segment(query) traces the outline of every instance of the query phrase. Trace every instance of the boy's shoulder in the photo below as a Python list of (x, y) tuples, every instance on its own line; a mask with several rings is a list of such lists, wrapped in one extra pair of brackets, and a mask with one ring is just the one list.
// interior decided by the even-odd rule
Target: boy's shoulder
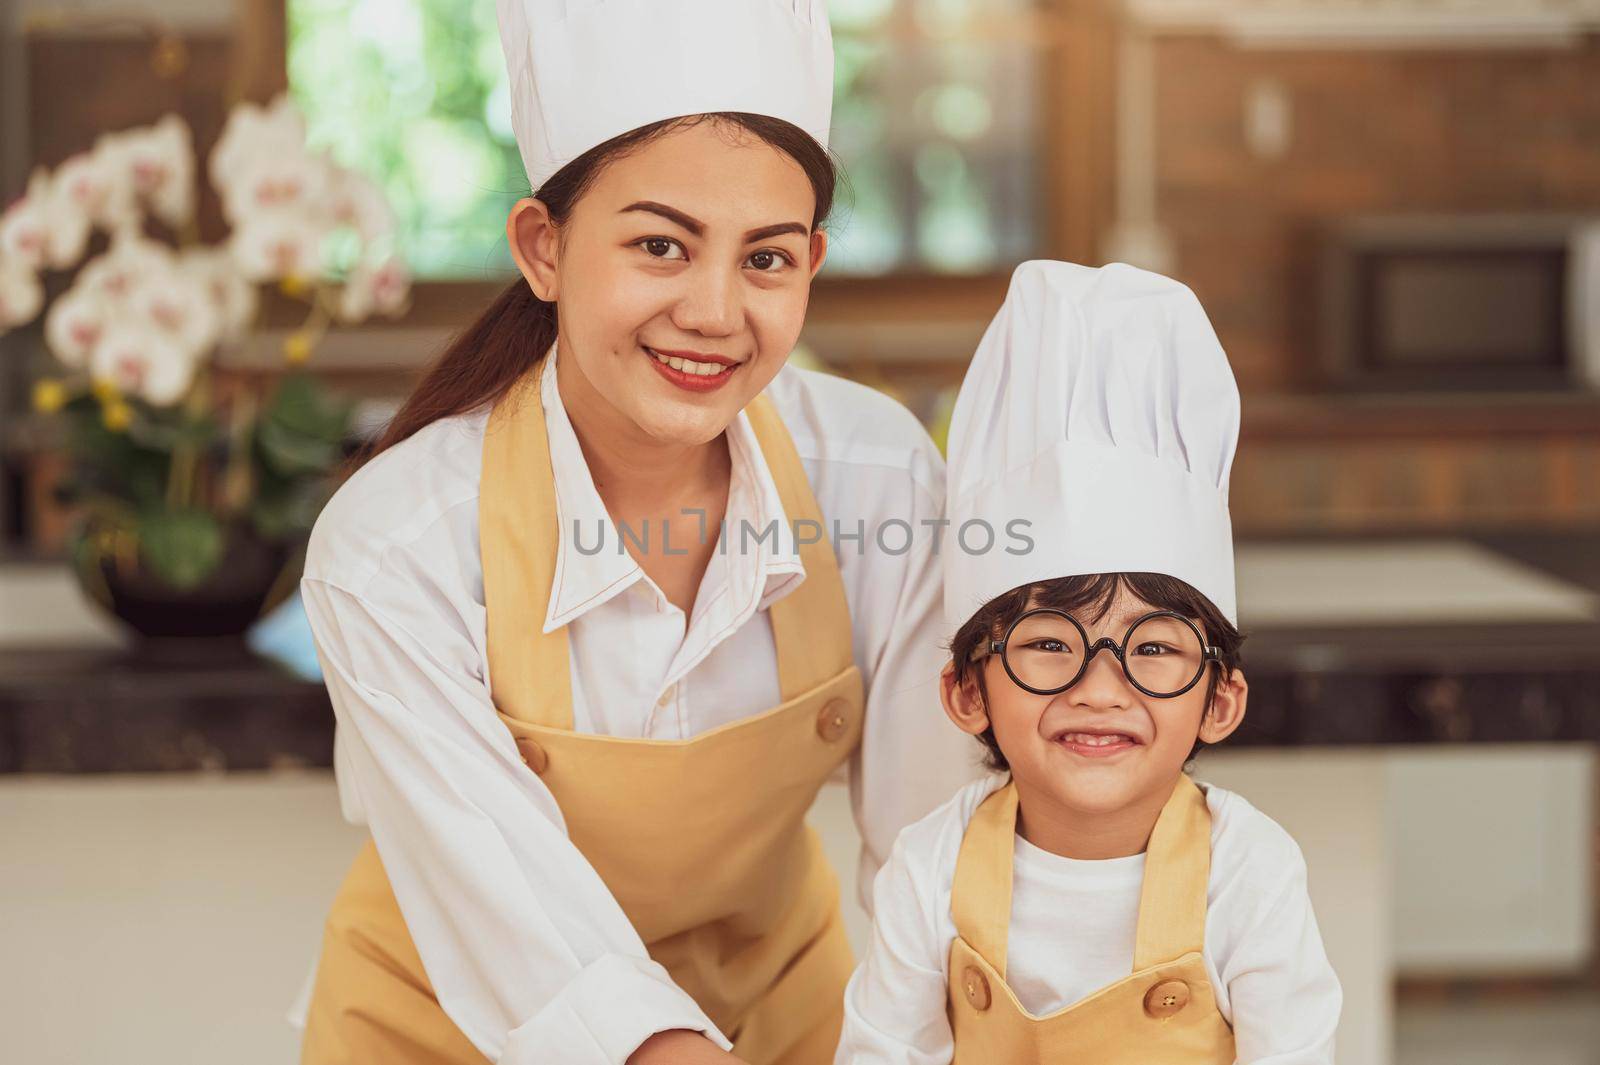
[(1202, 784), (1212, 819), (1211, 895), (1213, 900), (1224, 893), (1248, 896), (1261, 902), (1268, 902), (1297, 884), (1303, 886), (1306, 875), (1305, 861), (1299, 845), (1288, 831), (1241, 795), (1213, 785)]
[(987, 797), (1007, 783), (1007, 776), (988, 773), (966, 784), (946, 801), (922, 818), (904, 828), (894, 844), (901, 862), (920, 872), (931, 872), (953, 866), (968, 824), (978, 808)]

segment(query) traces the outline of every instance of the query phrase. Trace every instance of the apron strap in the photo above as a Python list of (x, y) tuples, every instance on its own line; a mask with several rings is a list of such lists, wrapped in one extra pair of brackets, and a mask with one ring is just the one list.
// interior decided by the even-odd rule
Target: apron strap
[(1156, 823), (1148, 847), (1140, 902), (1133, 970), (1138, 972), (1204, 949), (1211, 850), (1211, 817), (1202, 791), (1188, 775), (1182, 775)]
[[(545, 366), (542, 358), (526, 371), (491, 411), (484, 439), (479, 504), (479, 544), (483, 564), (489, 672), (492, 695), (500, 714), (526, 724), (568, 730), (573, 727), (570, 658), (566, 629), (543, 631), (557, 566), (561, 531), (541, 388)], [(799, 587), (770, 607), (782, 696), (785, 701), (829, 680), (853, 662), (849, 609), (835, 555), (824, 531), (818, 542), (799, 546), (805, 576)], [(745, 409), (791, 523), (808, 519), (824, 530), (821, 514), (792, 441), (769, 397), (762, 393)]]
[(779, 534), (814, 536), (816, 542), (800, 543), (798, 549), (805, 574), (799, 586), (768, 609), (777, 651), (781, 697), (786, 702), (834, 677), (853, 663), (852, 632), (846, 594), (826, 526), (793, 441), (768, 394), (759, 394), (745, 410), (777, 488), (791, 527)]
[(985, 798), (969, 822), (959, 850), (952, 887), (951, 910), (957, 934), (991, 966), (1001, 978), (1005, 979), (1013, 883), (1013, 866), (1017, 809), (1017, 788), (1012, 781)]
[(479, 502), (479, 544), (483, 568), (489, 676), (492, 697), (500, 714), (522, 722), (570, 730), (573, 723), (569, 648), (564, 627), (547, 634), (542, 631), (558, 562), (560, 527), (552, 464), (539, 384), (545, 368), (543, 358), (522, 375), (492, 410), (484, 437)]
[[(1203, 950), (1210, 862), (1210, 815), (1203, 793), (1188, 775), (1182, 775), (1156, 823), (1147, 849), (1134, 954), (1135, 973)], [(970, 820), (959, 850), (952, 887), (951, 912), (958, 935), (1005, 979), (1010, 916), (1018, 793), (1014, 781), (987, 797)]]

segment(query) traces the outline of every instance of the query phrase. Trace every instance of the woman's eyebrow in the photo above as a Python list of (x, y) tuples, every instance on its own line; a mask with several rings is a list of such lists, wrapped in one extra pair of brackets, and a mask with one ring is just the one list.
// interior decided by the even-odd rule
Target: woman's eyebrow
[(750, 243), (768, 239), (779, 235), (793, 233), (803, 236), (808, 236), (810, 231), (805, 225), (797, 222), (788, 222), (771, 225), (748, 231), (745, 235), (745, 242)]
[(655, 214), (673, 222), (697, 237), (702, 236), (705, 229), (704, 223), (674, 208), (652, 201), (639, 201), (621, 209), (620, 213), (639, 211)]
[[(675, 208), (653, 201), (638, 201), (621, 209), (618, 213), (637, 212), (646, 212), (665, 218), (698, 237), (703, 236), (706, 228), (705, 223)], [(811, 229), (799, 222), (787, 222), (764, 226), (744, 233), (744, 242), (749, 243), (769, 239), (775, 236), (792, 233), (804, 236), (809, 235)]]

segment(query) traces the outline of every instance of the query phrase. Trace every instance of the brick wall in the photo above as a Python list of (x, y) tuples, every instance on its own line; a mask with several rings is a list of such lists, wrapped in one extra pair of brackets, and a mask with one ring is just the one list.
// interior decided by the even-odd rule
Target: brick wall
[[(1157, 41), (1158, 211), (1178, 253), (1176, 270), (1204, 300), (1247, 391), (1276, 391), (1314, 385), (1317, 227), (1342, 214), (1381, 211), (1430, 212), (1600, 210), (1600, 37), (1572, 50), (1381, 52), (1246, 51), (1214, 38), (1172, 37)], [(1290, 105), (1291, 133), (1287, 151), (1277, 159), (1259, 158), (1246, 144), (1245, 109), (1252, 85), (1269, 78), (1283, 87)]]

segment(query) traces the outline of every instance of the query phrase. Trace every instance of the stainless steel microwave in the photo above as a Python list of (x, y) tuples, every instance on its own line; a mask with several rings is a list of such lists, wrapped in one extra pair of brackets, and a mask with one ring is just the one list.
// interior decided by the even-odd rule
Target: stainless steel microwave
[(1318, 314), (1323, 364), (1330, 384), (1351, 389), (1388, 391), (1571, 390), (1600, 388), (1600, 216), (1475, 214), (1471, 215), (1369, 215), (1350, 218), (1326, 231)]

